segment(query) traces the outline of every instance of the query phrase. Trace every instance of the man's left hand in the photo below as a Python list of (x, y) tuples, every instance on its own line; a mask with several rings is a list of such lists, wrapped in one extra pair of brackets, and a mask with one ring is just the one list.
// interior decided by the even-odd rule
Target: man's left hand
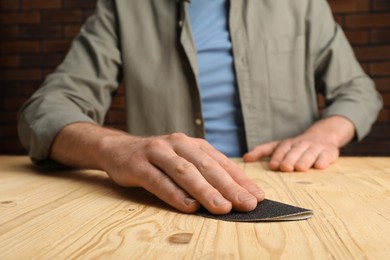
[(271, 157), (269, 165), (271, 170), (287, 172), (300, 171), (308, 171), (310, 168), (323, 169), (327, 167), (339, 157), (339, 148), (351, 141), (355, 135), (355, 128), (352, 122), (341, 116), (331, 116), (315, 123), (302, 134), (292, 138), (271, 142), (257, 146), (243, 156), (244, 162), (253, 162), (265, 157)]

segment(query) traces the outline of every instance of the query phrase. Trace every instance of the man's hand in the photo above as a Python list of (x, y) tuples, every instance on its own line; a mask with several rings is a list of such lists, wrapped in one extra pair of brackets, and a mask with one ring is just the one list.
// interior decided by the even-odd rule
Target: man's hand
[(295, 138), (292, 138), (280, 141), (276, 141), (255, 147), (252, 151), (244, 155), (244, 161), (249, 162), (255, 161), (265, 157), (271, 157), (269, 164), (270, 169), (275, 171), (279, 170), (285, 172), (302, 171), (306, 171), (313, 167), (319, 169), (323, 169), (327, 167), (339, 157), (339, 150), (337, 146), (325, 142), (318, 137), (314, 137), (302, 135)]
[(226, 214), (233, 208), (240, 211), (249, 211), (254, 209), (259, 201), (264, 200), (264, 193), (254, 182), (250, 180), (238, 166), (202, 139), (191, 138), (179, 133), (163, 136), (143, 138), (131, 136), (125, 133), (104, 128), (86, 123), (75, 123), (63, 128), (56, 138), (52, 148), (51, 157), (55, 160), (68, 165), (84, 168), (92, 168), (104, 170), (117, 184), (127, 187), (142, 187), (154, 194), (162, 200), (183, 212), (194, 212), (202, 205), (214, 214)]
[(339, 148), (351, 141), (355, 134), (355, 130), (353, 124), (348, 120), (342, 117), (334, 116), (319, 121), (302, 134), (296, 137), (284, 140), (272, 142), (257, 146), (243, 157), (244, 161), (251, 162), (258, 160), (264, 157), (271, 157), (269, 164), (271, 170), (279, 170), (284, 172), (301, 171), (306, 171), (313, 167), (317, 169), (323, 169), (327, 167), (339, 157)]

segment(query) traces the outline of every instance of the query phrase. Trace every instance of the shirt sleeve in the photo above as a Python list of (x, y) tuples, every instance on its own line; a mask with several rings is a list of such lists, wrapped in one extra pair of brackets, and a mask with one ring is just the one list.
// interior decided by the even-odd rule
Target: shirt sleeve
[(322, 113), (322, 117), (327, 117), (335, 115), (342, 116), (350, 120), (354, 124), (358, 141), (367, 135), (376, 119), (379, 111), (382, 106), (382, 101), (381, 97), (375, 88), (373, 81), (365, 74), (357, 60), (351, 47), (347, 39), (340, 26), (336, 24), (333, 18), (332, 13), (326, 1), (322, 0), (318, 1), (310, 1), (311, 7), (308, 18), (311, 25), (309, 42), (311, 59), (314, 66), (315, 79), (318, 92), (322, 94), (325, 98), (325, 107)]
[(76, 122), (90, 122), (103, 125), (105, 115), (110, 106), (113, 94), (117, 88), (121, 77), (121, 57), (118, 45), (114, 6), (115, 1), (105, 0), (99, 0), (94, 14), (86, 21), (79, 34), (74, 40), (69, 52), (60, 66), (52, 74), (47, 77), (42, 85), (21, 108), (18, 117), (18, 131), (20, 139), (33, 161), (40, 161), (48, 158), (51, 145), (56, 135), (64, 126)]

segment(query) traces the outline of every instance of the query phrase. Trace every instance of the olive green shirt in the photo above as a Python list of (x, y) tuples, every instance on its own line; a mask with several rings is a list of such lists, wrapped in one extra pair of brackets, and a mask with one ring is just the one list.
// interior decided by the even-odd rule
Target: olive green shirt
[[(53, 74), (47, 77), (41, 88), (25, 103), (20, 112), (18, 129), (21, 140), (34, 160), (43, 160), (48, 157), (52, 141), (61, 128), (73, 122), (92, 122), (103, 124), (106, 113), (119, 83), (123, 81), (125, 86), (127, 132), (136, 135), (157, 135), (178, 132), (182, 132), (195, 137), (204, 137), (204, 131), (199, 90), (197, 82), (198, 74), (196, 51), (187, 12), (187, 6), (191, 1), (176, 0), (98, 0), (96, 14), (89, 18), (74, 41), (66, 58)], [(291, 137), (301, 133), (321, 117), (339, 115), (347, 118), (355, 125), (358, 140), (364, 137), (369, 131), (382, 104), (374, 85), (360, 67), (347, 40), (340, 27), (334, 22), (330, 8), (325, 0), (230, 0), (229, 24), (235, 69), (243, 115), (248, 148), (273, 140)], [(320, 116), (318, 112), (317, 92), (325, 96), (326, 106)]]

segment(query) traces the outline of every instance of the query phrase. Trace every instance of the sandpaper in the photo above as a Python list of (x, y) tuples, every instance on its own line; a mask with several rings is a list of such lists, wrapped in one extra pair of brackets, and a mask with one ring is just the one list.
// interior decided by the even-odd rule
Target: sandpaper
[(271, 200), (266, 199), (259, 203), (253, 211), (247, 212), (239, 212), (234, 210), (227, 214), (223, 215), (215, 215), (209, 212), (205, 208), (201, 208), (196, 214), (204, 217), (227, 221), (240, 222), (262, 222), (285, 221), (294, 221), (308, 219), (313, 215), (313, 211), (311, 210), (294, 206)]

